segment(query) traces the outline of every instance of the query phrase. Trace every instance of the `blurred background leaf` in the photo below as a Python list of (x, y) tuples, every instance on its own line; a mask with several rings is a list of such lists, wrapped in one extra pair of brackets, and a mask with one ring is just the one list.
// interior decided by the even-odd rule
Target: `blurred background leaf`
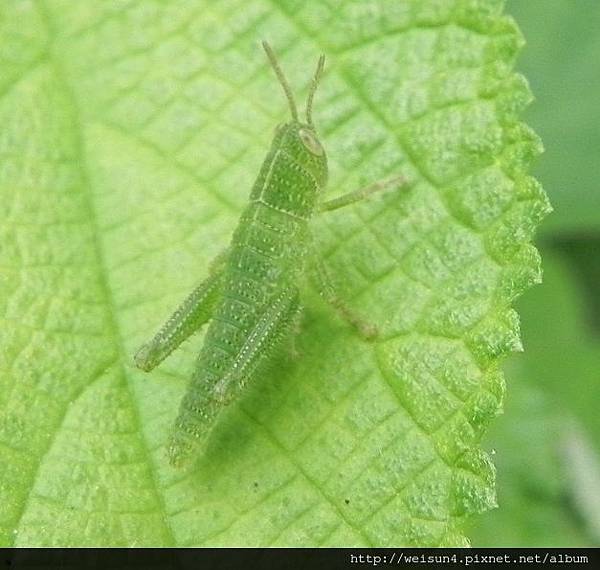
[(508, 0), (507, 10), (517, 21), (527, 41), (519, 66), (531, 85), (536, 101), (525, 113), (526, 120), (543, 139), (546, 151), (540, 160), (536, 173), (547, 189), (556, 212), (545, 223), (541, 231), (543, 236), (600, 231), (600, 193), (596, 190), (600, 176), (600, 162), (597, 157), (600, 147), (600, 106), (597, 101), (600, 90), (600, 33), (600, 4), (595, 0)]
[[(508, 388), (504, 414), (493, 426), (487, 437), (488, 446), (494, 450), (498, 476), (498, 509), (481, 517), (471, 534), (474, 546), (581, 546), (598, 544), (599, 538), (594, 528), (595, 520), (581, 506), (580, 477), (598, 479), (597, 469), (585, 474), (571, 473), (569, 466), (580, 471), (580, 465), (573, 466), (570, 458), (578, 441), (573, 440), (573, 429), (577, 438), (586, 442), (597, 442), (600, 427), (596, 410), (600, 386), (598, 379), (600, 367), (600, 344), (589, 332), (584, 319), (585, 302), (582, 287), (575, 278), (565, 255), (547, 250), (544, 257), (545, 279), (534, 295), (527, 295), (520, 304), (525, 352), (512, 360), (506, 368)], [(588, 493), (590, 498), (600, 490), (596, 482)], [(592, 444), (587, 453), (596, 457), (598, 448)], [(595, 512), (596, 519), (600, 521), (600, 512)]]
[(535, 171), (548, 193), (556, 211), (542, 228), (539, 243), (544, 263), (544, 283), (518, 302), (525, 353), (513, 358), (506, 367), (508, 388), (504, 415), (494, 425), (487, 438), (487, 446), (494, 451), (498, 474), (498, 509), (477, 519), (470, 535), (474, 546), (598, 546), (600, 513), (596, 497), (600, 497), (600, 415), (597, 410), (600, 393), (600, 301), (596, 289), (600, 274), (600, 194), (595, 189), (600, 176), (600, 164), (596, 158), (600, 148), (600, 107), (596, 101), (600, 86), (600, 35), (600, 5), (590, 0), (576, 0), (549, 2), (543, 0), (511, 1), (506, 6), (521, 28), (527, 41), (519, 67), (529, 79), (536, 101), (526, 112), (526, 119), (543, 138), (546, 150)]

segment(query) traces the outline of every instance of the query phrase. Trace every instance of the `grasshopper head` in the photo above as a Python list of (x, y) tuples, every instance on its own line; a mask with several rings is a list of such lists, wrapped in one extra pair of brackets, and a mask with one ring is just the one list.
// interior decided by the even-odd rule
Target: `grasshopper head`
[(306, 122), (300, 122), (298, 115), (297, 108), (293, 94), (274, 53), (268, 43), (263, 41), (263, 46), (273, 68), (282, 86), (290, 107), (292, 120), (281, 124), (277, 127), (274, 143), (278, 148), (283, 149), (315, 178), (320, 189), (326, 185), (328, 171), (326, 153), (318, 138), (312, 119), (312, 106), (315, 92), (324, 67), (325, 57), (321, 55), (310, 87), (306, 105)]
[(327, 158), (325, 150), (320, 141), (313, 125), (292, 120), (286, 123), (280, 124), (277, 128), (273, 146), (283, 150), (311, 175), (316, 181), (319, 188), (324, 188), (327, 182), (328, 173)]

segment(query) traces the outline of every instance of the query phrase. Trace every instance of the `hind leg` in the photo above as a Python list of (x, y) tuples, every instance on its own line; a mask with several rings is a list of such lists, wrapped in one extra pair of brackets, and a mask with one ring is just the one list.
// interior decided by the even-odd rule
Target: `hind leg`
[(151, 340), (140, 347), (134, 358), (137, 367), (147, 372), (153, 369), (212, 317), (213, 311), (221, 295), (223, 268), (227, 254), (221, 254), (212, 262), (209, 277), (193, 290), (169, 318)]
[(276, 350), (288, 335), (300, 309), (297, 290), (288, 288), (277, 294), (248, 335), (235, 357), (228, 365), (227, 369), (216, 378), (207, 376), (202, 369), (198, 369), (182, 402), (168, 451), (171, 464), (177, 466), (184, 464), (191, 456), (195, 450), (205, 442), (216, 419), (223, 407), (238, 397), (244, 387), (255, 375), (260, 366), (272, 359)]

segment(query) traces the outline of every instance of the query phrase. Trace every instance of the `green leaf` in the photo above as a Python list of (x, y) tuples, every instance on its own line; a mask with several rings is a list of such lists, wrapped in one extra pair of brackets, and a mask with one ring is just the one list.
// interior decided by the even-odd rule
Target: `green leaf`
[[(545, 195), (526, 170), (541, 148), (537, 138), (516, 116), (530, 98), (525, 81), (511, 69), (523, 39), (498, 0), (332, 1), (270, 0), (72, 3), (66, 0), (8, 1), (1, 6), (0, 149), (2, 306), (0, 408), (0, 543), (23, 545), (464, 545), (463, 519), (495, 505), (494, 469), (478, 442), (503, 400), (499, 358), (520, 346), (517, 316), (509, 304), (540, 275), (538, 254), (529, 242), (537, 223), (550, 210)], [(206, 274), (208, 263), (228, 242), (277, 123), (286, 117), (286, 103), (258, 45), (264, 37), (272, 42), (297, 93), (303, 96), (319, 52), (325, 52), (329, 63), (315, 104), (315, 119), (331, 161), (331, 196), (398, 172), (416, 182), (409, 191), (389, 193), (315, 221), (322, 248), (349, 303), (381, 327), (380, 341), (366, 344), (314, 296), (306, 295), (307, 316), (299, 340), (300, 360), (281, 363), (222, 414), (206, 453), (189, 472), (169, 468), (163, 448), (202, 339), (196, 338), (149, 376), (132, 369), (132, 353), (158, 326), (181, 297)]]
[(546, 247), (544, 253), (544, 282), (534, 295), (528, 294), (519, 302), (525, 354), (512, 360), (507, 371), (509, 394), (506, 404), (506, 414), (497, 421), (486, 437), (485, 446), (495, 450), (495, 458), (498, 465), (498, 500), (500, 508), (484, 516), (478, 521), (470, 535), (475, 546), (537, 546), (553, 547), (598, 545), (600, 513), (597, 499), (600, 495), (600, 425), (596, 404), (599, 398), (600, 343), (591, 334), (585, 318), (584, 293), (565, 257)]
[(519, 65), (529, 80), (536, 97), (536, 104), (531, 106), (526, 116), (527, 120), (543, 138), (546, 151), (535, 171), (550, 196), (558, 214), (550, 217), (544, 228), (544, 234), (597, 232), (600, 228), (600, 192), (596, 192), (600, 171), (597, 158), (600, 145), (600, 107), (597, 101), (597, 94), (600, 90), (600, 75), (597, 71), (597, 55), (600, 51), (600, 5), (593, 0), (572, 0), (568, 2), (549, 2), (545, 0), (509, 0), (508, 6), (527, 39), (527, 46)]

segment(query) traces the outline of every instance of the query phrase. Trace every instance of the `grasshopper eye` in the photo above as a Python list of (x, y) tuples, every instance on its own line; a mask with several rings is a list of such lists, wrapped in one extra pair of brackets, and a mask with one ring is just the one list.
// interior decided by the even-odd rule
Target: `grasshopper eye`
[(309, 130), (305, 129), (300, 129), (299, 134), (301, 140), (304, 146), (313, 154), (317, 156), (321, 156), (324, 152), (323, 148), (320, 143), (317, 139)]

